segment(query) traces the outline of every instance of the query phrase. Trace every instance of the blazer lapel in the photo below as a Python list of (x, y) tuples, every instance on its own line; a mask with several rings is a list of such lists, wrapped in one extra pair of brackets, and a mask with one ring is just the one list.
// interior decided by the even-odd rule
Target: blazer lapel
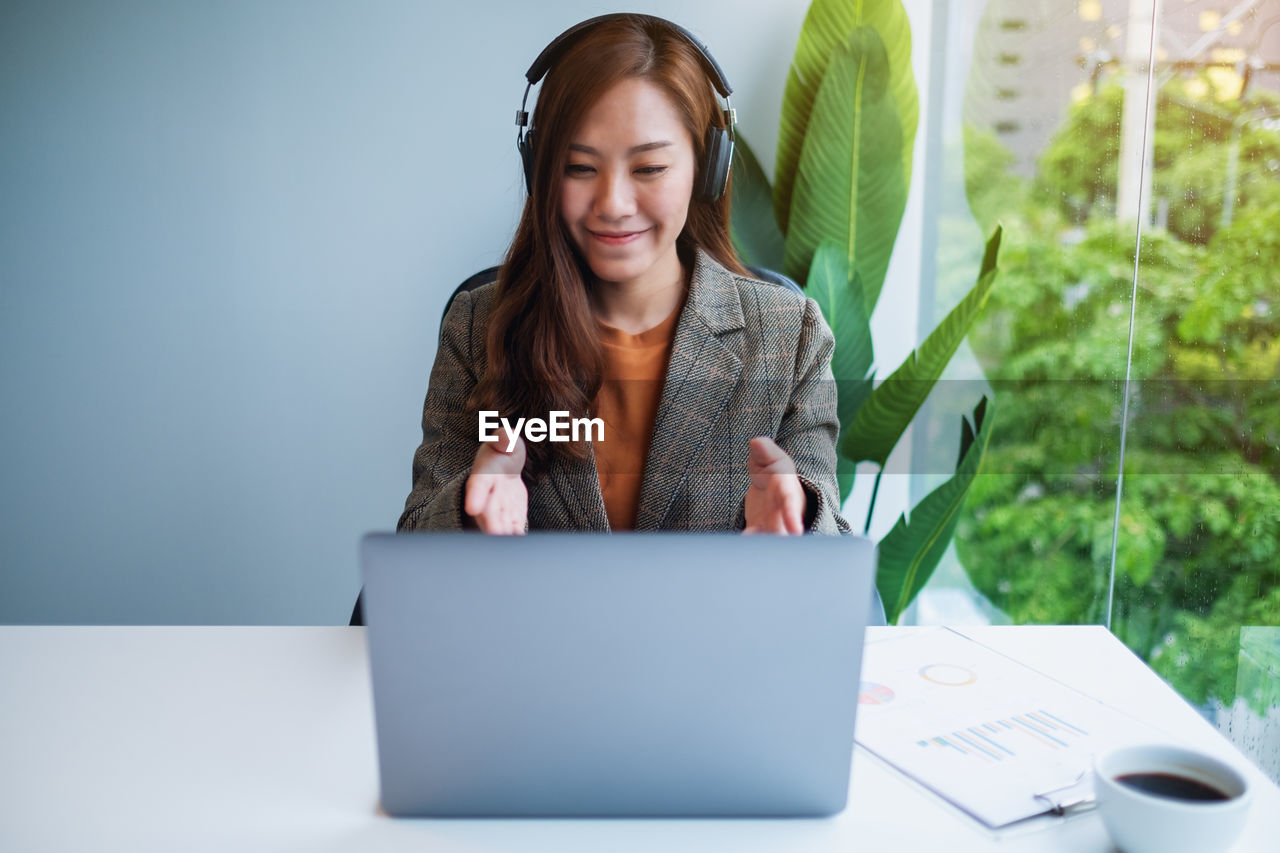
[(660, 530), (682, 482), (704, 448), (709, 435), (720, 422), (735, 389), (742, 367), (742, 331), (745, 325), (738, 291), (732, 274), (699, 249), (696, 257), (688, 299), (678, 322), (656, 422), (648, 452), (636, 520), (636, 530)]

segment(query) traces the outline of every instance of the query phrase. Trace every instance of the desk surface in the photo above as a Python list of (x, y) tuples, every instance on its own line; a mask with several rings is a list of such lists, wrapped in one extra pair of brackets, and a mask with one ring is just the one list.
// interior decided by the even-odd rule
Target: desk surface
[[(1111, 851), (1097, 814), (1039, 822), (1033, 828), (995, 836), (858, 749), (854, 759), (849, 808), (836, 818), (813, 820), (407, 820), (385, 818), (377, 811), (378, 781), (364, 632), (361, 628), (0, 627), (0, 850), (259, 851), (577, 851), (787, 851), (884, 850), (907, 851)], [(1235, 851), (1272, 851), (1280, 831), (1280, 792), (1171, 689), (1100, 626), (966, 628), (970, 635), (1238, 765), (1257, 786), (1248, 826)], [(869, 630), (870, 641), (907, 629), (882, 628)]]

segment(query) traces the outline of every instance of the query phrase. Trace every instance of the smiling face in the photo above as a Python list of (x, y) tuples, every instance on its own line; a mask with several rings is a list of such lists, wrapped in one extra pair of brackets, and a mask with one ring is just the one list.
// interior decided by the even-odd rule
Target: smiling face
[(630, 78), (609, 89), (586, 114), (571, 138), (568, 161), (562, 181), (560, 213), (574, 243), (598, 280), (640, 289), (663, 287), (680, 280), (682, 270), (675, 243), (686, 223), (695, 172), (693, 142), (678, 112), (661, 88), (643, 79)]

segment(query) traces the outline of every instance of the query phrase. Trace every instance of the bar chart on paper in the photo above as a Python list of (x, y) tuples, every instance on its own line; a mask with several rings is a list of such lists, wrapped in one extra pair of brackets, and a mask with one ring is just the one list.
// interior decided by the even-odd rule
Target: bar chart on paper
[(860, 687), (856, 741), (992, 828), (1045, 812), (1060, 802), (1093, 799), (1088, 770), (1093, 753), (1114, 744), (1156, 735), (1148, 726), (1028, 667), (946, 628), (926, 628), (907, 636), (884, 641), (866, 662)]
[(942, 732), (917, 741), (917, 745), (926, 749), (950, 749), (979, 761), (1003, 761), (1038, 751), (1069, 749), (1089, 732), (1044, 709), (1037, 709), (999, 719), (979, 722), (959, 730)]

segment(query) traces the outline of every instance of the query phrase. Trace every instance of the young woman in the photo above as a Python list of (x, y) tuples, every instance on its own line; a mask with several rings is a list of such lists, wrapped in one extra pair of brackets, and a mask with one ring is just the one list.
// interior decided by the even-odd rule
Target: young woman
[[(713, 84), (715, 61), (683, 31), (666, 21), (641, 15), (612, 15), (580, 25), (558, 39), (538, 98), (525, 163), (530, 196), (496, 282), (456, 296), (447, 314), (423, 412), (423, 441), (414, 457), (413, 486), (398, 526), (401, 531), (474, 527), (491, 533), (518, 534), (530, 529), (848, 532), (839, 510), (836, 477), (836, 394), (830, 366), (834, 340), (815, 302), (780, 286), (753, 280), (737, 259), (728, 234), (729, 195), (704, 186), (727, 127)], [(480, 442), (480, 412), (507, 419), (600, 418), (604, 439), (556, 442), (503, 434), (498, 442)]]

